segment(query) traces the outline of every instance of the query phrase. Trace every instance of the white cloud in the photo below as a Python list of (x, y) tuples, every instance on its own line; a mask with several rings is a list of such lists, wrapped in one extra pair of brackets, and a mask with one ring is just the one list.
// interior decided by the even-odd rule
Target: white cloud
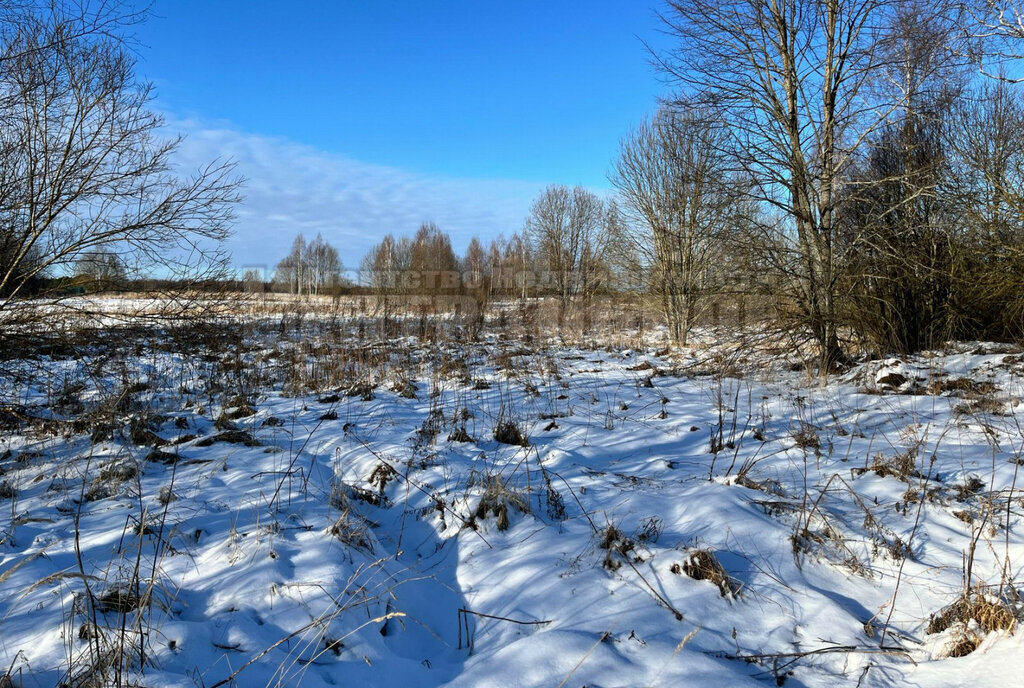
[(287, 253), (294, 237), (300, 232), (311, 238), (319, 232), (338, 249), (347, 268), (356, 268), (361, 257), (386, 234), (411, 235), (423, 221), (433, 221), (451, 236), (454, 247), (460, 252), (474, 234), (486, 240), (500, 233), (509, 234), (520, 229), (533, 199), (544, 185), (511, 180), (485, 180), (432, 178), (400, 169), (371, 164), (331, 154), (295, 142), (237, 131), (229, 126), (214, 126), (193, 120), (173, 120), (167, 127), (186, 136), (178, 152), (178, 159), (185, 169), (199, 167), (218, 157), (237, 161), (239, 173), (246, 178), (244, 201), (239, 208), (234, 234), (227, 244), (236, 266), (273, 265)]

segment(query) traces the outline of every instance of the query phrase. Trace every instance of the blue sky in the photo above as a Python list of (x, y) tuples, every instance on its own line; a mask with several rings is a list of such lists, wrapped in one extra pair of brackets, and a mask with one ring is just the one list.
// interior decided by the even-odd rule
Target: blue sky
[(583, 185), (601, 192), (609, 187), (606, 176), (621, 137), (653, 108), (666, 88), (650, 65), (642, 40), (664, 46), (652, 2), (637, 1), (371, 0), (269, 2), (265, 1), (155, 0), (152, 19), (137, 29), (140, 76), (156, 85), (155, 107), (165, 114), (172, 129), (187, 136), (181, 159), (189, 166), (220, 156), (233, 157), (249, 183), (231, 247), (238, 265), (273, 264), (286, 252), (295, 233), (324, 234), (351, 267), (384, 233), (412, 234), (421, 221), (431, 220), (450, 233), (458, 249), (474, 234), (484, 238), (519, 230), (534, 196), (549, 184)]

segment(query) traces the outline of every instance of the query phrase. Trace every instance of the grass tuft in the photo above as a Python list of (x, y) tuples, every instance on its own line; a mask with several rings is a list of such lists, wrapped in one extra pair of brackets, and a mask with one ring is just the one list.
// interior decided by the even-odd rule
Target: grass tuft
[(739, 588), (728, 574), (714, 555), (713, 551), (706, 549), (700, 549), (692, 552), (686, 562), (682, 566), (682, 573), (696, 580), (705, 580), (711, 582), (719, 589), (721, 596), (726, 597), (737, 596)]

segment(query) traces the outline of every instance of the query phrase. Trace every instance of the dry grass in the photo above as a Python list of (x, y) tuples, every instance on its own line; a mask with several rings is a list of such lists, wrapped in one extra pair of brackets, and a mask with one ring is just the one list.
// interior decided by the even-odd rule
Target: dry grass
[(509, 517), (509, 511), (510, 507), (524, 514), (531, 513), (527, 496), (511, 488), (501, 480), (500, 476), (491, 475), (484, 478), (484, 491), (474, 513), (475, 519), (485, 519), (492, 513), (497, 519), (496, 528), (501, 531), (507, 530), (510, 524)]
[(493, 435), (495, 440), (501, 443), (506, 444), (526, 447), (530, 445), (525, 433), (521, 429), (518, 424), (510, 420), (501, 420), (495, 426)]
[(1017, 622), (1017, 610), (1007, 601), (992, 597), (979, 589), (973, 589), (965, 592), (952, 603), (930, 617), (926, 630), (928, 634), (941, 633), (950, 629), (954, 629), (953, 637), (945, 649), (944, 654), (949, 657), (960, 657), (971, 653), (978, 647), (986, 634), (998, 631), (1014, 632)]
[(953, 486), (956, 500), (962, 502), (967, 500), (984, 489), (985, 484), (978, 476), (970, 476), (961, 483)]
[(726, 597), (736, 596), (739, 592), (739, 587), (728, 574), (714, 555), (713, 551), (706, 549), (699, 549), (692, 552), (689, 557), (682, 565), (681, 569), (684, 574), (696, 580), (705, 580), (711, 582), (719, 589), (721, 596)]
[(112, 497), (120, 491), (122, 485), (137, 478), (139, 474), (138, 466), (131, 461), (114, 460), (102, 466), (97, 476), (89, 483), (84, 492), (83, 497), (85, 501), (90, 502), (98, 501)]
[(601, 540), (599, 547), (606, 551), (602, 564), (607, 569), (611, 571), (618, 570), (621, 566), (622, 562), (615, 558), (615, 553), (624, 559), (628, 559), (636, 544), (613, 524), (609, 524), (601, 533)]
[(469, 433), (464, 425), (456, 428), (449, 434), (447, 439), (449, 442), (462, 443), (474, 443), (475, 440)]
[(912, 448), (905, 452), (887, 457), (882, 454), (876, 454), (871, 465), (863, 468), (855, 468), (851, 470), (855, 477), (867, 472), (872, 472), (881, 477), (894, 477), (905, 482), (912, 478), (921, 478), (920, 474), (916, 469), (917, 448)]
[[(117, 676), (122, 668), (133, 666), (138, 663), (137, 653), (133, 653), (134, 644), (100, 643), (94, 640), (90, 643), (90, 651), (82, 653), (83, 657), (70, 668), (64, 680), (58, 684), (58, 688), (104, 688), (125, 684)], [(93, 645), (101, 645), (98, 649)]]
[(238, 429), (232, 429), (212, 435), (196, 442), (196, 446), (201, 447), (208, 447), (218, 442), (223, 442), (233, 444), (241, 444), (248, 447), (260, 446), (260, 442), (250, 433), (246, 431)]
[(95, 599), (95, 606), (100, 612), (109, 613), (125, 614), (132, 611), (137, 611), (145, 607), (148, 603), (148, 595), (140, 593), (136, 587), (129, 584), (114, 584)]
[(1015, 611), (1008, 602), (995, 599), (978, 590), (973, 590), (964, 593), (951, 604), (931, 616), (926, 631), (930, 634), (943, 632), (957, 623), (965, 623), (972, 620), (977, 622), (982, 631), (987, 633), (999, 630), (1014, 631), (1017, 621)]
[(817, 451), (821, 449), (821, 441), (815, 429), (810, 426), (802, 423), (799, 428), (795, 429), (792, 433), (792, 437), (796, 446), (802, 449)]
[(402, 377), (391, 384), (391, 390), (400, 396), (407, 399), (416, 399), (418, 390), (415, 382), (411, 379), (407, 377)]
[(103, 466), (99, 472), (98, 479), (106, 482), (107, 481), (119, 484), (136, 478), (139, 473), (137, 465), (131, 462), (125, 461), (113, 461)]
[(368, 538), (368, 529), (365, 523), (349, 509), (344, 509), (329, 527), (327, 532), (344, 544), (359, 549), (372, 552), (373, 548)]
[[(560, 380), (554, 358), (549, 354), (550, 370), (545, 371), (541, 350), (517, 346), (491, 357), (439, 354), (432, 360), (415, 357), (415, 345), (396, 345), (394, 349), (371, 344), (348, 350), (338, 339), (325, 346), (301, 339), (302, 331), (297, 329), (294, 342), (275, 341), (275, 353), (255, 357), (252, 372), (241, 358), (211, 360), (210, 377), (215, 379), (224, 371), (251, 376), (252, 383), (225, 383), (208, 396), (193, 401), (221, 413), (216, 423), (218, 432), (199, 440), (198, 447), (226, 441), (253, 446), (259, 445), (254, 436), (231, 422), (252, 415), (260, 387), (276, 375), (286, 381), (281, 384), (293, 394), (315, 389), (321, 403), (333, 405), (322, 418), (338, 418), (338, 412), (359, 406), (345, 397), (373, 399), (374, 391), (387, 389), (413, 400), (419, 391), (413, 378), (421, 379), (425, 399), (433, 372), (432, 410), (419, 433), (424, 442), (434, 443), (440, 432), (450, 430), (448, 442), (476, 442), (459, 416), (460, 406), (433, 400), (450, 387), (437, 382), (459, 382), (468, 390), (502, 389), (506, 379), (530, 386), (529, 376)], [(548, 517), (559, 522), (568, 518), (564, 501), (544, 471), (544, 483), (527, 488), (529, 478), (515, 486), (506, 478), (493, 474), (477, 482), (478, 504), (465, 506), (453, 500), (449, 510), (440, 492), (424, 512), (439, 514), (443, 530), (446, 513), (472, 508), (464, 522), (476, 527), (476, 521), (494, 516), (497, 530), (507, 530), (516, 510), (527, 515), (532, 510), (529, 489), (534, 489), (535, 509), (544, 510), (540, 500), (546, 497)], [(329, 501), (334, 509), (319, 525), (347, 546), (372, 551), (377, 543), (374, 523), (360, 513), (374, 514), (359, 501), (377, 507), (390, 505), (385, 490), (394, 479), (409, 480), (408, 474), (398, 475), (390, 464), (381, 461), (368, 473), (358, 475), (370, 489), (337, 483)], [(1013, 630), (1017, 621), (1013, 607), (976, 593), (964, 596), (932, 617), (928, 630), (958, 628), (948, 651), (951, 657), (973, 652), (989, 629)], [(599, 553), (590, 548), (590, 556), (603, 556), (602, 565), (611, 572), (640, 561), (637, 550), (647, 556), (645, 546), (658, 541), (663, 525), (653, 516), (628, 536), (613, 524), (595, 530)], [(670, 568), (673, 573), (712, 583), (723, 597), (734, 598), (741, 594), (741, 583), (730, 576), (711, 549), (692, 549)], [(834, 529), (821, 515), (822, 527), (812, 531), (810, 515), (794, 537), (794, 547), (826, 549), (826, 556), (857, 571), (862, 569), (846, 547), (840, 528), (847, 525), (840, 519)], [(869, 471), (908, 482), (921, 477), (917, 469), (918, 451), (911, 449), (892, 456), (876, 455), (854, 471), (855, 476)], [(531, 421), (510, 420), (503, 397), (500, 411), (492, 407), (481, 417), (496, 421), (492, 439), (507, 445), (529, 447), (527, 428), (532, 432)], [(803, 421), (789, 429), (792, 440), (809, 454), (831, 446), (831, 432), (827, 426), (814, 427)], [(94, 601), (98, 610), (125, 615), (139, 610), (145, 602), (127, 591), (109, 590)], [(964, 380), (945, 380), (937, 390), (972, 402), (990, 395), (996, 390)], [(153, 446), (164, 442), (156, 434), (173, 416), (152, 425), (143, 417), (130, 425), (130, 439), (136, 444)], [(768, 479), (757, 482), (747, 476), (749, 465), (738, 472), (734, 484), (781, 497), (787, 495), (781, 483)], [(122, 413), (116, 423), (92, 416), (85, 421), (108, 437), (121, 433), (128, 421)], [(635, 373), (639, 386), (654, 387), (653, 377), (663, 373), (646, 361), (627, 368)], [(877, 538), (896, 561), (908, 557), (912, 550), (899, 537)], [(138, 476), (113, 465), (103, 468), (105, 489)], [(146, 449), (142, 454), (148, 462), (174, 464), (178, 457), (172, 452)], [(796, 502), (782, 500), (754, 502), (777, 514), (800, 508)], [(983, 487), (972, 480), (950, 487), (964, 501)], [(918, 488), (910, 487), (902, 497), (909, 504), (923, 498)], [(0, 408), (0, 422), (23, 423), (15, 414)], [(158, 501), (165, 505), (176, 498), (169, 488), (161, 488)], [(559, 412), (539, 417), (552, 421), (547, 430), (559, 427), (554, 420), (568, 414)], [(262, 422), (267, 427), (287, 425), (287, 421), (271, 417)], [(342, 642), (325, 639), (326, 649), (337, 654)], [(488, 434), (483, 421), (470, 427), (474, 435)], [(727, 369), (732, 359), (714, 361), (718, 374)], [(970, 524), (970, 511), (955, 511), (954, 516)], [(497, 453), (499, 457), (512, 453), (517, 459), (528, 453), (507, 449)], [(762, 429), (754, 428), (753, 439), (765, 443)], [(504, 371), (487, 379), (492, 365)], [(68, 404), (75, 403), (73, 389), (68, 389)], [(101, 657), (97, 677), (106, 671)], [(619, 411), (628, 411), (630, 406), (621, 401)], [(558, 395), (557, 400), (569, 399), (567, 392)], [(0, 497), (4, 497), (4, 483), (0, 483)], [(432, 337), (442, 338), (437, 327)], [(333, 337), (321, 330), (317, 336)], [(485, 469), (501, 472), (500, 466)], [(569, 391), (568, 375), (563, 387)], [(720, 448), (734, 446), (723, 441)], [(394, 462), (395, 466), (414, 465)]]
[(985, 414), (999, 416), (1007, 414), (1007, 403), (995, 397), (988, 396), (974, 399), (970, 399), (958, 405), (954, 408), (954, 412), (960, 415), (964, 415)]
[(236, 420), (254, 415), (256, 411), (246, 398), (242, 396), (238, 396), (225, 403), (224, 410), (220, 417), (227, 421)]
[(974, 517), (972, 513), (968, 511), (964, 510), (954, 510), (952, 513), (954, 517), (966, 524), (971, 525), (974, 521)]
[(397, 476), (397, 473), (393, 467), (388, 464), (380, 461), (375, 467), (368, 478), (368, 482), (373, 486), (377, 488), (378, 492), (383, 493), (389, 482)]
[(145, 456), (145, 461), (150, 462), (171, 465), (176, 464), (179, 458), (177, 454), (154, 449)]
[(951, 396), (973, 399), (991, 395), (998, 391), (996, 386), (991, 381), (982, 381), (964, 377), (959, 378), (937, 379), (930, 384), (929, 389), (933, 394), (939, 394), (946, 393)]

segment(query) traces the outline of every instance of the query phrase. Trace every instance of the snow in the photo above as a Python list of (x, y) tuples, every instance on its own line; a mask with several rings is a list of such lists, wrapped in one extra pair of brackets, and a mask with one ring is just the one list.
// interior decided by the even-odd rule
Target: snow
[[(9, 424), (0, 443), (0, 478), (16, 495), (0, 498), (0, 667), (9, 667), (16, 686), (54, 686), (87, 665), (93, 643), (79, 634), (91, 622), (86, 584), (96, 598), (137, 577), (152, 598), (141, 610), (98, 609), (95, 618), (108, 639), (123, 631), (132, 647), (145, 646), (145, 665), (129, 662), (132, 675), (146, 686), (212, 686), (235, 675), (235, 685), (372, 686), (547, 686), (862, 685), (1014, 685), (1021, 668), (1021, 637), (1005, 630), (985, 634), (978, 649), (962, 657), (945, 657), (957, 629), (929, 635), (928, 621), (963, 592), (965, 553), (975, 541), (971, 584), (1016, 583), (1024, 556), (1017, 477), (1024, 439), (1017, 423), (1023, 371), (1018, 355), (976, 342), (918, 357), (870, 361), (825, 384), (764, 360), (738, 377), (687, 374), (708, 363), (702, 352), (533, 346), (492, 336), (481, 343), (396, 342), (384, 362), (360, 369), (376, 386), (370, 399), (331, 389), (296, 391), (284, 372), (296, 355), (309, 356), (305, 369), (351, 355), (329, 347), (319, 360), (305, 337), (277, 340), (265, 332), (252, 335), (240, 355), (248, 377), (233, 388), (224, 364), (236, 355), (174, 352), (154, 341), (120, 360), (97, 353), (7, 365), (5, 397), (39, 422)], [(108, 438), (61, 421), (101, 407), (124, 388), (124, 380), (146, 382), (118, 411)], [(259, 443), (207, 442), (228, 426), (217, 418), (240, 391), (256, 412), (229, 422)], [(682, 569), (698, 549), (711, 552), (730, 577), (733, 594)], [(131, 441), (130, 419), (144, 416), (177, 462), (146, 461), (151, 449)], [(497, 443), (492, 430), (504, 419), (517, 423), (530, 442), (527, 447)], [(416, 399), (391, 390), (400, 374), (416, 379)], [(505, 506), (508, 528), (495, 512), (477, 508), (488, 494)], [(47, 372), (36, 386), (23, 386), (32, 365)], [(71, 389), (81, 408), (54, 402)], [(474, 441), (448, 439), (461, 427)], [(623, 536), (608, 546), (609, 526)], [(882, 384), (893, 373), (905, 382)]]

